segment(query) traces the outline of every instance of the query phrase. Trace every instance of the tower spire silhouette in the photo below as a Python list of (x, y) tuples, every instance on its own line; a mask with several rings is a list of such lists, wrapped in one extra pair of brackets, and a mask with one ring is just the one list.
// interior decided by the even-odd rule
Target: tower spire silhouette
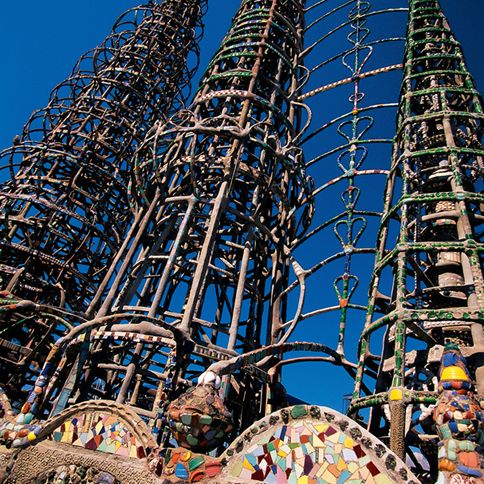
[[(444, 344), (449, 341), (457, 342), (471, 361), (483, 351), (482, 310), (484, 291), (481, 249), (482, 196), (479, 192), (483, 174), (482, 123), (482, 102), (465, 63), (461, 47), (450, 28), (437, 0), (411, 0), (403, 78), (391, 171), (387, 181), (384, 211), (378, 237), (377, 257), (371, 284), (369, 307), (366, 324), (359, 343), (359, 366), (350, 415), (369, 409), (368, 429), (390, 443), (391, 448), (402, 457), (415, 446), (431, 461), (436, 456), (436, 442), (429, 412), (422, 412), (422, 406), (432, 404), (437, 398), (437, 373)], [(476, 362), (474, 377), (478, 383), (478, 394), (483, 395), (482, 365)], [(367, 396), (362, 388), (363, 381), (374, 390)], [(376, 369), (376, 381), (371, 385), (369, 372)]]
[(127, 231), (135, 218), (128, 194), (134, 152), (156, 120), (165, 119), (186, 101), (190, 80), (196, 68), (188, 59), (189, 53), (196, 53), (205, 1), (165, 0), (149, 3), (128, 11), (117, 20), (109, 36), (97, 47), (81, 57), (69, 78), (54, 88), (47, 107), (34, 113), (25, 126), (21, 137), (0, 155), (11, 176), (0, 188), (0, 242), (2, 302), (7, 311), (2, 314), (0, 340), (3, 356), (0, 362), (0, 382), (15, 400), (23, 394), (22, 388), (35, 378), (37, 368), (44, 360), (52, 343), (77, 323), (75, 315), (69, 321), (45, 319), (43, 312), (92, 314), (95, 307), (94, 294), (103, 293), (117, 263), (115, 256), (125, 241)]

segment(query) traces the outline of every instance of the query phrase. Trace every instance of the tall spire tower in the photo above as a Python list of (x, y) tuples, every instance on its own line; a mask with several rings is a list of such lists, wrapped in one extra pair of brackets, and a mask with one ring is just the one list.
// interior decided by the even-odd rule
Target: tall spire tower
[(95, 292), (102, 293), (117, 263), (115, 255), (124, 242), (127, 229), (134, 220), (128, 194), (132, 158), (137, 147), (156, 120), (165, 118), (179, 109), (188, 93), (189, 82), (196, 67), (187, 63), (188, 54), (198, 52), (197, 41), (205, 1), (163, 0), (150, 3), (127, 12), (118, 19), (111, 33), (101, 45), (81, 57), (69, 78), (54, 89), (47, 107), (34, 113), (25, 127), (21, 138), (1, 154), (5, 165), (10, 168), (11, 178), (0, 187), (0, 241), (2, 304), (8, 308), (2, 315), (0, 334), (1, 357), (0, 362), (0, 380), (13, 400), (18, 399), (23, 387), (35, 374), (35, 370), (45, 357), (51, 344), (78, 320), (74, 318), (55, 322), (41, 313), (92, 313), (95, 303), (90, 306)]
[[(297, 59), (302, 47), (301, 31), (303, 12), (300, 0), (246, 0), (242, 4), (227, 35), (205, 74), (189, 110), (183, 110), (167, 123), (160, 122), (148, 136), (136, 155), (134, 163), (135, 197), (139, 206), (135, 218), (138, 222), (121, 256), (123, 264), (93, 320), (86, 322), (86, 338), (90, 333), (91, 347), (76, 375), (72, 372), (58, 393), (54, 392), (43, 402), (45, 410), (55, 413), (71, 403), (101, 398), (132, 406), (149, 418), (156, 431), (159, 424), (157, 419), (170, 399), (186, 390), (211, 363), (273, 343), (284, 309), (284, 301), (278, 299), (291, 271), (288, 243), (304, 226), (308, 212), (297, 213), (307, 191), (307, 182), (302, 165), (302, 154), (297, 144), (301, 108), (295, 104), (300, 74)], [(254, 368), (226, 380), (225, 390), (233, 408), (238, 428), (243, 428), (264, 412), (266, 373)], [(67, 346), (69, 336), (61, 342)]]
[(126, 12), (117, 21), (111, 33), (102, 44), (80, 58), (70, 77), (53, 90), (47, 107), (34, 113), (13, 145), (2, 153), (3, 164), (10, 168), (11, 178), (1, 187), (0, 200), (2, 208), (1, 228), (2, 286), (19, 297), (41, 303), (61, 306), (84, 312), (123, 240), (124, 232), (132, 217), (127, 192), (133, 153), (155, 121), (176, 112), (184, 99), (193, 69), (187, 68), (186, 57), (195, 50), (203, 2), (160, 0)]
[[(124, 214), (122, 206), (104, 208), (98, 221), (122, 220), (122, 241), (113, 245), (98, 278), (86, 261), (85, 273), (95, 279), (75, 291), (86, 290), (86, 303), (61, 302), (62, 291), (37, 291), (51, 299), (8, 295), (1, 310), (13, 315), (12, 331), (36, 321), (47, 351), (23, 373), (13, 406), (0, 390), (0, 469), (11, 482), (121, 483), (126, 484), (200, 482), (239, 484), (244, 482), (337, 484), (361, 482), (379, 484), (430, 482), (441, 470), (440, 481), (482, 479), (482, 414), (473, 384), (482, 392), (482, 320), (483, 286), (480, 233), (482, 196), (477, 193), (482, 182), (481, 103), (457, 43), (436, 0), (394, 0), (379, 6), (364, 0), (242, 0), (229, 31), (206, 70), (191, 104), (167, 119), (162, 114), (130, 158), (113, 152), (112, 164), (122, 199), (132, 210)], [(286, 392), (282, 378), (291, 365), (325, 362), (338, 366), (357, 382), (348, 417), (335, 410), (299, 400)], [(368, 308), (359, 302), (357, 260), (377, 252)], [(318, 372), (299, 379), (312, 400), (319, 389), (330, 397), (342, 391), (332, 373)], [(384, 213), (362, 206), (374, 203), (368, 176), (387, 180)], [(368, 312), (357, 363), (348, 359), (352, 339), (358, 338), (356, 311)], [(385, 101), (370, 94), (384, 80), (394, 82), (393, 99)], [(172, 0), (163, 4), (199, 14), (199, 3)], [(9, 290), (25, 288), (24, 271), (13, 272)], [(395, 140), (388, 110), (398, 109), (398, 131)], [(68, 269), (84, 253), (83, 249), (62, 258)], [(311, 320), (311, 343), (296, 337)], [(392, 27), (394, 18), (405, 28), (410, 5), (407, 37)], [(343, 113), (334, 90), (346, 95), (349, 102)], [(319, 152), (305, 163), (302, 148)], [(317, 96), (328, 94), (334, 103), (315, 102)], [(343, 208), (334, 202), (341, 183)], [(365, 164), (392, 158), (391, 166)], [(398, 71), (405, 69), (401, 97)], [(145, 49), (153, 33), (135, 47)], [(376, 249), (370, 231), (378, 231), (381, 218)], [(68, 222), (73, 233), (85, 225)], [(404, 63), (398, 45), (407, 44)], [(52, 237), (62, 233), (49, 224)], [(341, 270), (329, 264), (343, 260)], [(389, 63), (389, 52), (399, 56)], [(29, 266), (29, 274), (41, 263)]]
[(437, 0), (411, 0), (402, 88), (391, 172), (387, 182), (384, 212), (378, 238), (377, 257), (371, 286), (369, 308), (365, 327), (361, 337), (359, 366), (350, 414), (367, 420), (369, 430), (386, 442), (402, 457), (407, 453), (419, 467), (415, 449), (426, 457), (431, 466), (435, 464), (437, 437), (428, 406), (436, 401), (439, 363), (446, 342), (457, 343), (470, 362), (472, 378), (477, 382), (479, 396), (484, 396), (482, 351), (484, 347), (482, 306), (484, 302), (484, 287), (482, 263), (482, 205), (483, 147), (481, 143), (483, 115), (481, 100), (465, 64), (461, 48), (450, 28)]

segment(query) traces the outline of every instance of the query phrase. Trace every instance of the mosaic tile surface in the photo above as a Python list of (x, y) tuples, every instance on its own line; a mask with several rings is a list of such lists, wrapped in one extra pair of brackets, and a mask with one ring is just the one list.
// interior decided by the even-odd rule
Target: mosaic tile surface
[(361, 483), (372, 484), (390, 484), (394, 481), (381, 472), (361, 446), (335, 426), (328, 423), (319, 423), (303, 420), (297, 420), (284, 425), (278, 425), (260, 437), (257, 443), (246, 449), (243, 457), (232, 470), (232, 476), (242, 479), (258, 481), (275, 484), (357, 484)]
[(171, 403), (168, 409), (169, 425), (173, 435), (180, 446), (196, 451), (204, 452), (215, 448), (232, 429), (231, 414), (225, 406), (216, 389), (210, 385), (199, 385), (192, 388)]
[(132, 433), (129, 429), (126, 424), (122, 423), (118, 417), (113, 415), (99, 412), (93, 412), (78, 415), (67, 420), (60, 425), (52, 434), (50, 438), (55, 441), (69, 444), (91, 450), (103, 452), (131, 458), (141, 458), (145, 457), (145, 451), (143, 446)]
[(179, 483), (184, 482), (188, 483), (206, 481), (206, 479), (211, 479), (219, 475), (222, 471), (223, 465), (220, 459), (201, 454), (197, 454), (183, 448), (170, 448), (166, 449), (159, 449), (148, 456), (148, 468), (157, 475), (163, 477), (163, 483), (175, 482)]
[(473, 482), (483, 482), (484, 468), (484, 413), (474, 395), (472, 382), (465, 357), (461, 353), (459, 346), (453, 343), (449, 343), (445, 347), (439, 372), (439, 394), (433, 415), (440, 441), (438, 453), (439, 482)]

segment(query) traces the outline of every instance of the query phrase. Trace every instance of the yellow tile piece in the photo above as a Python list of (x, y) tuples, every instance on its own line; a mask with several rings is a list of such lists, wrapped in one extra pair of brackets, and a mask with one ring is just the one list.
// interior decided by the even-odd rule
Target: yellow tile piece
[(303, 477), (299, 477), (297, 481), (297, 484), (309, 484), (309, 477), (307, 476), (301, 476)]
[(457, 366), (450, 366), (443, 369), (441, 376), (441, 380), (456, 380), (469, 381), (469, 378), (463, 369)]
[(390, 391), (390, 393), (389, 397), (391, 401), (399, 401), (403, 399), (403, 391), (400, 389), (395, 388)]
[(279, 450), (278, 452), (278, 456), (283, 457), (281, 458), (285, 458), (287, 455), (287, 453), (282, 450)]
[(243, 464), (243, 468), (247, 469), (253, 472), (255, 471), (253, 467), (247, 459), (244, 459)]
[(318, 432), (318, 433), (325, 432), (328, 428), (329, 425), (327, 424), (317, 424), (319, 425), (314, 425), (314, 426)]
[(353, 448), (354, 444), (354, 440), (349, 437), (347, 437), (344, 442), (344, 446), (347, 448)]
[(345, 470), (347, 468), (347, 464), (346, 463), (341, 456), (338, 460), (337, 465), (337, 469), (340, 471)]

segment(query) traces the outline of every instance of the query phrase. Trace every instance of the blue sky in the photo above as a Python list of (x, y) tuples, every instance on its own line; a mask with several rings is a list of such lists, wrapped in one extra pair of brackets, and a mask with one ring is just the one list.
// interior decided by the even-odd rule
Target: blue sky
[[(2, 63), (0, 81), (0, 148), (6, 147), (20, 130), (33, 110), (44, 106), (51, 89), (68, 75), (79, 55), (95, 46), (105, 37), (117, 16), (127, 9), (138, 5), (137, 0), (85, 0), (78, 2), (59, 0), (25, 0), (21, 2), (7, 1), (2, 3), (2, 19), (0, 33), (0, 58)], [(473, 0), (442, 0), (442, 4), (452, 25), (464, 47), (469, 65), (483, 91), (484, 85), (484, 66), (481, 49), (484, 44), (484, 31), (482, 24), (484, 17), (484, 2)], [(206, 33), (202, 46), (202, 66), (207, 63), (230, 24), (231, 18), (239, 4), (239, 0), (210, 0), (208, 14), (206, 18)]]
[[(137, 0), (84, 0), (80, 2), (71, 2), (63, 0), (25, 0), (21, 3), (10, 1), (2, 4), (3, 20), (0, 35), (0, 57), (2, 61), (0, 87), (0, 148), (7, 147), (15, 135), (20, 132), (32, 111), (45, 106), (51, 89), (68, 76), (79, 55), (97, 45), (108, 33), (116, 17), (128, 8), (136, 6)], [(351, 390), (351, 382), (341, 370), (329, 368), (321, 364), (305, 365), (286, 369), (284, 375), (289, 391), (302, 398), (341, 409), (342, 395)], [(469, 67), (481, 89), (484, 93), (484, 65), (482, 61), (484, 2), (473, 0), (442, 0), (442, 4), (452, 26), (463, 45)], [(205, 37), (201, 44), (202, 52), (201, 67), (206, 66), (230, 24), (231, 18), (239, 5), (239, 0), (209, 0)], [(297, 334), (297, 339), (317, 339), (325, 330), (325, 326), (302, 325)], [(356, 342), (358, 325), (350, 329), (350, 340)], [(312, 298), (331, 298), (330, 292), (322, 292)], [(332, 282), (321, 276), (319, 284), (329, 286)], [(370, 203), (380, 203), (380, 197), (366, 200)], [(381, 0), (374, 0), (374, 5), (385, 3)], [(328, 386), (334, 388), (333, 392), (326, 391)], [(319, 100), (311, 108), (317, 109)], [(331, 106), (325, 105), (324, 109), (331, 110)], [(323, 249), (314, 246), (315, 251)], [(371, 258), (366, 262), (371, 264)]]

